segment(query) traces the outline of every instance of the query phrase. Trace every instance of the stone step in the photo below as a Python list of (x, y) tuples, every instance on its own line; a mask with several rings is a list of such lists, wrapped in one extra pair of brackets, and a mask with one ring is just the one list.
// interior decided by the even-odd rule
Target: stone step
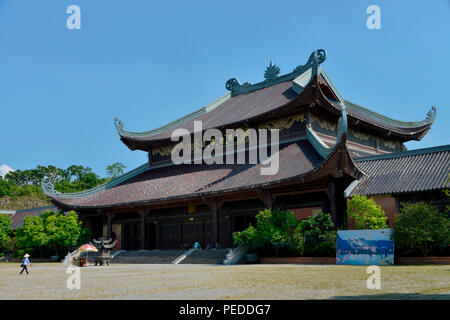
[(229, 249), (215, 249), (211, 250), (199, 250), (195, 251), (190, 255), (185, 258), (181, 263), (184, 264), (222, 264), (224, 259), (225, 259), (229, 251)]
[[(170, 264), (177, 258), (186, 252), (185, 250), (140, 250), (138, 251), (127, 251), (121, 252), (111, 260), (111, 264)], [(211, 250), (198, 250), (194, 251), (181, 262), (181, 264), (222, 264), (230, 249), (213, 249)], [(89, 256), (89, 263), (93, 263), (93, 256)]]
[(151, 251), (130, 251), (122, 252), (115, 257), (113, 259), (111, 263), (132, 264), (169, 264), (179, 256), (186, 252), (183, 250), (153, 250)]

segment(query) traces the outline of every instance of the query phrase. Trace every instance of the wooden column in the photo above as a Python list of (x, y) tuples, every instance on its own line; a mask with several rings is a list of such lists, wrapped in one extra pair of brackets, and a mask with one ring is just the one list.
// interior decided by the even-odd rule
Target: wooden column
[(219, 244), (218, 231), (218, 216), (217, 201), (213, 201), (211, 205), (212, 214), (213, 232), (213, 239), (214, 247), (217, 248)]
[(264, 202), (269, 210), (273, 208), (273, 204), (274, 200), (271, 192), (268, 192), (261, 196), (260, 200)]
[(145, 248), (145, 232), (146, 214), (147, 212), (144, 210), (140, 210), (139, 212), (141, 219), (140, 226), (141, 230), (140, 231), (140, 249), (144, 250)]
[(232, 236), (233, 224), (231, 212), (231, 208), (229, 206), (228, 211), (228, 223), (229, 241), (229, 246), (232, 247), (233, 245), (233, 238)]
[(220, 246), (219, 241), (219, 230), (218, 232), (219, 216), (218, 218), (219, 209), (222, 207), (225, 202), (224, 200), (219, 200), (216, 199), (208, 201), (204, 200), (206, 205), (211, 209), (212, 213), (212, 229), (213, 235), (212, 240), (214, 244), (214, 247), (218, 248)]
[(160, 249), (160, 225), (159, 220), (157, 217), (155, 220), (155, 233), (156, 241), (155, 245), (156, 249)]
[(329, 193), (328, 191), (329, 199), (329, 206), (330, 212), (332, 216), (333, 222), (335, 226), (337, 225), (337, 221), (336, 202), (336, 197), (335, 182), (334, 180), (330, 180), (329, 183)]
[(112, 220), (114, 216), (114, 214), (112, 213), (107, 213), (107, 234), (106, 236), (108, 239), (111, 238), (112, 228)]

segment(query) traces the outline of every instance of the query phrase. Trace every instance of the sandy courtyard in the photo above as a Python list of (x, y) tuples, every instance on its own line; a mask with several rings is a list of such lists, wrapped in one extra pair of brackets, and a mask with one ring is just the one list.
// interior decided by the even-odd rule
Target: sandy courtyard
[(366, 273), (366, 267), (354, 266), (269, 265), (240, 265), (236, 266), (202, 265), (131, 265), (119, 264), (108, 266), (81, 268), (81, 289), (68, 290), (65, 280), (69, 277), (63, 264), (35, 263), (28, 274), (19, 276), (19, 263), (0, 263), (0, 299), (344, 299), (348, 298), (373, 299), (450, 299), (450, 266), (399, 266), (381, 267), (381, 290), (367, 289), (366, 281), (370, 275)]

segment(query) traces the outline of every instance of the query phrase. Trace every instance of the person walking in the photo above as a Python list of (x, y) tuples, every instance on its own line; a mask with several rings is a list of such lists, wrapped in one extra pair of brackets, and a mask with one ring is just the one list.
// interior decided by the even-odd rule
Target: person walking
[(33, 266), (32, 265), (29, 260), (30, 259), (28, 259), (30, 255), (29, 254), (25, 254), (23, 258), (23, 262), (21, 266), (22, 268), (21, 272), (19, 273), (22, 274), (25, 270), (28, 275), (29, 273), (27, 267), (27, 265)]

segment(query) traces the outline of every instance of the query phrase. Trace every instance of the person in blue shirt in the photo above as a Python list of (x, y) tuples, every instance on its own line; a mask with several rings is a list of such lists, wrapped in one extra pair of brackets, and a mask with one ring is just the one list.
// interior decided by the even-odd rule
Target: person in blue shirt
[(22, 268), (21, 272), (19, 273), (22, 274), (25, 270), (28, 275), (29, 273), (27, 267), (27, 265), (33, 266), (32, 265), (29, 260), (30, 259), (28, 259), (30, 255), (29, 254), (25, 254), (23, 258), (23, 262), (21, 266)]

